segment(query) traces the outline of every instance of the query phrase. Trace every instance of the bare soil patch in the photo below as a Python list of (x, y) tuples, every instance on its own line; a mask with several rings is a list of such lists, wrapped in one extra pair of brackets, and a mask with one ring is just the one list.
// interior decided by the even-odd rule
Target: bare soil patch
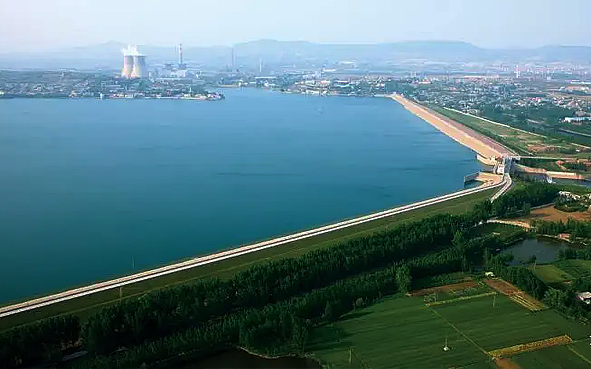
[(489, 355), (495, 358), (511, 357), (521, 353), (533, 351), (538, 350), (549, 347), (568, 344), (574, 341), (567, 335), (563, 335), (559, 336), (537, 341), (527, 343), (504, 348), (488, 352)]
[(521, 367), (513, 361), (512, 360), (507, 358), (501, 359), (498, 358), (494, 360), (494, 361), (497, 366), (502, 369), (521, 369)]
[(459, 291), (464, 290), (468, 288), (478, 286), (478, 282), (470, 280), (472, 281), (468, 281), (454, 284), (452, 284), (436, 287), (434, 287), (418, 290), (411, 293), (412, 296), (422, 296), (435, 293), (446, 293)]
[(591, 220), (591, 213), (587, 212), (565, 212), (555, 209), (553, 205), (549, 205), (549, 206), (532, 210), (529, 216), (517, 219), (523, 221), (541, 220), (556, 221), (562, 220), (566, 221), (570, 218), (577, 220), (581, 220), (586, 221)]
[(531, 311), (538, 311), (544, 309), (545, 307), (542, 303), (531, 296), (522, 291), (513, 285), (501, 279), (488, 279), (484, 282), (495, 290), (509, 297), (513, 301), (523, 306)]

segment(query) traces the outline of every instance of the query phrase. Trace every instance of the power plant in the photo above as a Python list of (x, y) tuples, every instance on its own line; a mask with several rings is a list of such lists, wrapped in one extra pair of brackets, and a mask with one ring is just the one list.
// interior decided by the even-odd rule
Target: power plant
[(122, 49), (123, 57), (124, 57), (123, 64), (124, 62), (123, 68), (121, 72), (121, 77), (129, 79), (134, 78), (148, 78), (148, 72), (146, 62), (146, 55), (139, 53), (137, 46), (128, 45), (127, 49)]

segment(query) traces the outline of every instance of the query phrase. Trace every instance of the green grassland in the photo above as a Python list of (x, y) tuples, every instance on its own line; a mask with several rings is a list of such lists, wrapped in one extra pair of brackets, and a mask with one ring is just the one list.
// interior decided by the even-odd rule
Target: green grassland
[[(486, 352), (502, 348), (567, 334), (574, 340), (585, 340), (589, 330), (577, 322), (569, 320), (550, 310), (533, 313), (501, 295), (480, 297), (427, 307), (421, 297), (407, 297), (398, 295), (366, 308), (347, 314), (339, 321), (316, 329), (312, 334), (312, 339), (307, 351), (329, 368), (443, 368), (456, 367), (476, 369), (496, 367)], [(565, 365), (572, 363), (578, 365), (591, 356), (591, 351), (586, 348), (580, 354), (584, 360), (569, 349), (558, 351), (564, 355), (545, 360), (551, 368), (554, 363)], [(523, 356), (522, 361), (544, 360), (546, 354)], [(450, 350), (443, 351), (446, 339)], [(542, 365), (537, 368), (547, 367)]]
[[(331, 368), (442, 368), (487, 361), (487, 355), (441, 318), (430, 308), (425, 306), (421, 298), (398, 297), (389, 299), (365, 309), (346, 315), (342, 320), (331, 325), (320, 328), (316, 332), (308, 349), (324, 364)], [(451, 350), (447, 352), (442, 351), (447, 337)], [(349, 363), (350, 349), (352, 359)]]
[[(591, 365), (591, 363), (587, 361), (585, 357), (581, 357), (574, 353), (571, 348), (571, 344), (567, 346), (558, 346), (525, 353), (512, 358), (513, 361), (523, 369), (537, 369), (541, 368), (554, 369), (588, 369)], [(588, 346), (588, 343), (584, 343)]]
[[(439, 113), (478, 132), (494, 139), (500, 143), (514, 150), (519, 154), (526, 155), (537, 154), (530, 148), (534, 146), (546, 147), (549, 154), (559, 154), (561, 151), (572, 152), (582, 147), (561, 140), (535, 134), (502, 125), (489, 122), (485, 120), (433, 105), (429, 105), (429, 107)], [(572, 156), (576, 154), (560, 154), (560, 156)]]
[[(175, 273), (123, 287), (122, 292), (123, 298), (132, 298), (140, 296), (149, 291), (175, 285), (192, 282), (207, 277), (227, 278), (257, 263), (291, 257), (295, 257), (319, 248), (329, 247), (350, 238), (385, 230), (405, 222), (418, 220), (434, 214), (443, 213), (459, 214), (467, 212), (477, 203), (489, 198), (497, 189), (491, 189), (477, 193), (385, 218), (306, 239), (293, 242), (280, 246), (263, 250), (214, 263)], [(0, 319), (0, 331), (36, 320), (66, 313), (73, 313), (77, 315), (83, 320), (106, 305), (120, 301), (120, 289), (113, 289), (29, 311)]]
[(554, 263), (555, 266), (569, 275), (576, 278), (582, 275), (591, 273), (591, 260), (568, 259), (570, 260), (561, 260)]
[[(491, 296), (454, 303), (435, 306), (434, 309), (445, 319), (466, 335), (472, 338), (477, 345), (487, 351), (491, 351), (502, 348), (567, 334), (574, 339), (580, 339), (587, 336), (588, 330), (577, 322), (566, 319), (553, 310), (545, 310), (533, 313), (502, 295), (498, 295), (495, 297)], [(492, 306), (494, 298), (495, 306)]]
[(556, 266), (551, 264), (545, 265), (537, 265), (533, 270), (535, 274), (547, 284), (553, 284), (571, 280), (574, 279), (573, 276), (561, 269)]

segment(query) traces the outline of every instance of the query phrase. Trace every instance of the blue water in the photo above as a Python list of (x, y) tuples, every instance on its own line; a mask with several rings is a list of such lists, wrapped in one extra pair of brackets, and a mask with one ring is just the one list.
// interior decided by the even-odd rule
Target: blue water
[(312, 97), (249, 89), (224, 91), (228, 99), (217, 102), (154, 100), (58, 100), (24, 99), (0, 100), (0, 302), (46, 293), (233, 246), (284, 234), (447, 193), (463, 187), (463, 176), (479, 169), (474, 155), (393, 101), (385, 98)]

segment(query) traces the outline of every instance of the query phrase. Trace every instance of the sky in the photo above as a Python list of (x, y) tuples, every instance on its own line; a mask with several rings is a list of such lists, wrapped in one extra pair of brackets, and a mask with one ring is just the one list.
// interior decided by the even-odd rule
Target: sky
[(145, 44), (167, 46), (182, 43), (187, 46), (231, 45), (236, 43), (260, 39), (299, 40), (327, 43), (368, 43), (419, 40), (443, 40), (466, 41), (485, 48), (503, 48), (536, 47), (546, 45), (591, 45), (591, 0), (388, 0), (171, 0), (0, 0), (0, 53), (56, 50), (73, 46), (83, 46), (113, 41), (132, 44)]

